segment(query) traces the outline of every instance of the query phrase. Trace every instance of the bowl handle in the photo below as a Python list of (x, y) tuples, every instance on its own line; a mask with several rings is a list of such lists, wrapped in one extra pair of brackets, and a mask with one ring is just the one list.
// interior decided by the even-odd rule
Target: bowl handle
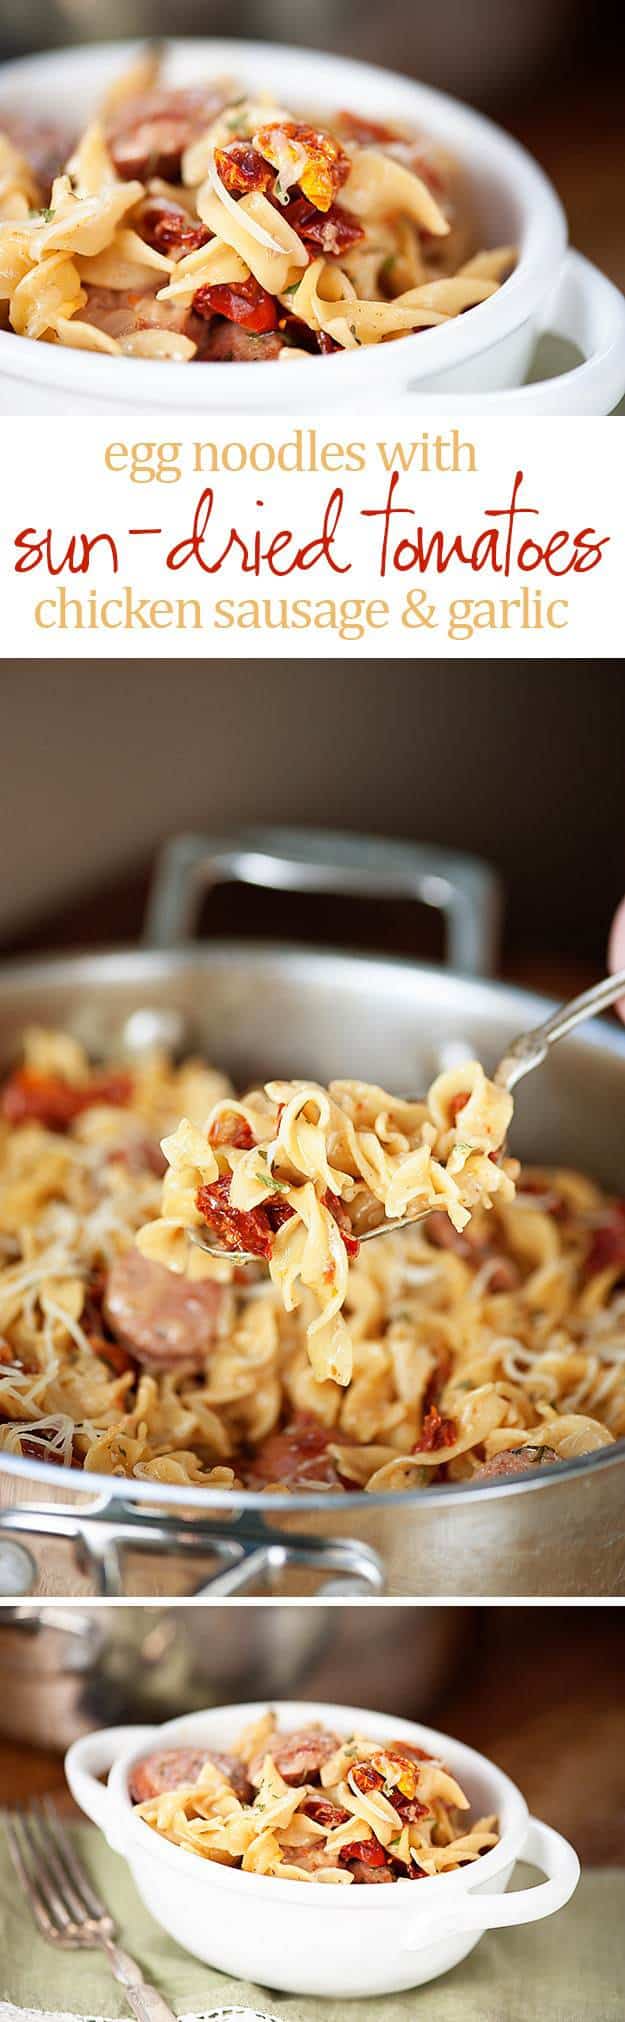
[(550, 336), (570, 342), (583, 354), (583, 361), (547, 378), (491, 392), (448, 392), (437, 390), (435, 380), (422, 390), (417, 383), (398, 393), (403, 403), (409, 391), (413, 405), (421, 403), (424, 420), (433, 415), (463, 418), (526, 415), (609, 415), (625, 395), (625, 296), (596, 266), (572, 248), (568, 250), (560, 267), (552, 291), (541, 314), (537, 335)]
[(130, 1725), (103, 1729), (82, 1737), (71, 1745), (65, 1757), (65, 1772), (72, 1795), (81, 1809), (100, 1828), (115, 1851), (125, 1851), (125, 1835), (115, 1836), (115, 1822), (117, 1815), (117, 1805), (108, 1787), (99, 1780), (110, 1770), (118, 1754), (136, 1742), (138, 1749), (151, 1740), (160, 1732), (157, 1726)]
[(568, 250), (542, 323), (545, 332), (573, 343), (583, 354), (583, 362), (558, 376), (521, 389), (521, 399), (532, 411), (572, 414), (605, 414), (610, 412), (625, 394), (625, 298), (620, 290), (591, 262), (573, 249)]
[(402, 1949), (411, 1952), (455, 1930), (484, 1932), (490, 1929), (515, 1926), (539, 1920), (556, 1912), (566, 1904), (573, 1894), (580, 1876), (580, 1862), (574, 1849), (563, 1836), (541, 1821), (530, 1817), (524, 1841), (517, 1857), (540, 1869), (547, 1878), (540, 1885), (507, 1893), (469, 1892), (433, 1920), (425, 1916), (404, 1943)]

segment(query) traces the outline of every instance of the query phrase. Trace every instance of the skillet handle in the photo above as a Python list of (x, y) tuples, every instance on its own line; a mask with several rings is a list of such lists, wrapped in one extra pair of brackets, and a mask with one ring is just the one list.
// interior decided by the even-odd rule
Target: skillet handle
[[(123, 1598), (125, 1593), (124, 1554), (127, 1549), (159, 1556), (180, 1553), (187, 1566), (199, 1557), (216, 1559), (218, 1568), (190, 1592), (216, 1599), (245, 1593), (264, 1583), (273, 1595), (280, 1594), (279, 1580), (291, 1567), (311, 1571), (320, 1581), (316, 1598), (378, 1596), (385, 1592), (385, 1574), (379, 1555), (358, 1540), (274, 1531), (261, 1517), (242, 1518), (222, 1525), (201, 1515), (181, 1517), (146, 1503), (133, 1506), (117, 1494), (100, 1498), (88, 1508), (58, 1503), (13, 1505), (0, 1511), (0, 1540), (4, 1532), (62, 1539), (73, 1545), (79, 1567), (94, 1579), (97, 1594), (104, 1598)], [(7, 1587), (3, 1598), (16, 1598)]]
[(146, 914), (144, 939), (148, 946), (162, 949), (178, 946), (192, 937), (203, 895), (225, 880), (276, 890), (322, 892), (387, 899), (401, 896), (416, 899), (444, 914), (446, 963), (459, 973), (471, 976), (491, 976), (496, 964), (500, 911), (499, 881), (494, 871), (480, 859), (434, 846), (354, 834), (310, 829), (255, 828), (220, 837), (189, 832), (167, 842), (158, 856)]

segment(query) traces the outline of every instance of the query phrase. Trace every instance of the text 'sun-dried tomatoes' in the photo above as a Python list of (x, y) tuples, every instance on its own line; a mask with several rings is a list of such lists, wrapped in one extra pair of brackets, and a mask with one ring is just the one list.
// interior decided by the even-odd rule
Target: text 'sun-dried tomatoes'
[(275, 330), (278, 325), (278, 311), (274, 297), (251, 276), (246, 281), (230, 284), (221, 283), (199, 287), (193, 299), (193, 308), (200, 317), (221, 316), (247, 330), (258, 334)]

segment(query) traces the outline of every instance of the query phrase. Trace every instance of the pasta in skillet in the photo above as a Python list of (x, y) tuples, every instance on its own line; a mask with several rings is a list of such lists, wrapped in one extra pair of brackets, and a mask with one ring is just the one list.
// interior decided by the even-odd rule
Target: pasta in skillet
[(227, 1249), (247, 1251), (265, 1258), (288, 1311), (300, 1306), (303, 1286), (313, 1294), (319, 1310), (307, 1329), (308, 1352), (315, 1377), (346, 1385), (352, 1375), (352, 1344), (342, 1314), (348, 1287), (349, 1256), (358, 1254), (358, 1237), (383, 1219), (396, 1220), (440, 1206), (460, 1232), (480, 1199), (487, 1208), (497, 1193), (509, 1200), (514, 1192), (512, 1162), (497, 1163), (512, 1114), (512, 1097), (487, 1080), (478, 1062), (469, 1062), (436, 1078), (424, 1103), (401, 1101), (381, 1089), (358, 1082), (334, 1082), (327, 1091), (315, 1084), (273, 1081), (238, 1104), (226, 1099), (214, 1107), (203, 1131), (184, 1119), (162, 1148), (170, 1166), (163, 1185), (162, 1218), (139, 1232), (138, 1245), (145, 1255), (182, 1271), (196, 1252), (187, 1230), (206, 1226)]
[(347, 1885), (388, 1883), (425, 1878), (470, 1864), (499, 1842), (498, 1824), (494, 1815), (471, 1821), (469, 1799), (442, 1762), (419, 1747), (401, 1740), (384, 1743), (357, 1734), (344, 1739), (314, 1724), (306, 1730), (283, 1732), (271, 1711), (238, 1736), (229, 1754), (181, 1748), (155, 1754), (134, 1765), (128, 1785), (140, 1817), (162, 1837), (204, 1859), (292, 1881)]
[(625, 1208), (579, 1172), (522, 1170), (513, 1199), (500, 1187), (489, 1210), (478, 1204), (461, 1230), (442, 1211), (362, 1249), (349, 1263), (344, 1315), (352, 1345), (351, 1383), (317, 1380), (309, 1359), (307, 1329), (317, 1316), (314, 1292), (302, 1285), (302, 1304), (288, 1311), (263, 1259), (243, 1272), (195, 1251), (182, 1276), (140, 1253), (135, 1240), (139, 1229), (160, 1218), (164, 1162), (158, 1141), (173, 1132), (182, 1113), (199, 1131), (212, 1111), (241, 1125), (241, 1110), (226, 1078), (197, 1060), (173, 1066), (163, 1054), (93, 1068), (74, 1037), (35, 1030), (25, 1035), (24, 1062), (9, 1074), (0, 1095), (0, 1452), (163, 1483), (288, 1490), (399, 1490), (443, 1482), (481, 1481), (593, 1451), (625, 1436)]
[(443, 324), (489, 300), (516, 264), (511, 246), (481, 251), (456, 165), (427, 139), (340, 112), (328, 127), (263, 98), (243, 95), (226, 80), (175, 91), (160, 82), (157, 60), (148, 55), (108, 96), (97, 117), (78, 138), (49, 134), (43, 156), (37, 126), (5, 117), (0, 136), (0, 306), (8, 328), (25, 337), (107, 355), (170, 358), (179, 362), (286, 358), (351, 350)]

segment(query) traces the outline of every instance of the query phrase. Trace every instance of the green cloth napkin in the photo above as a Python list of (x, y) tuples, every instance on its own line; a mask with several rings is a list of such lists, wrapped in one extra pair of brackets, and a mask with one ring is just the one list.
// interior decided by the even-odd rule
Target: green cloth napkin
[[(336, 2002), (286, 1995), (231, 1979), (192, 1959), (160, 1930), (140, 1900), (126, 1866), (91, 1825), (75, 1827), (76, 1843), (119, 1927), (120, 1939), (179, 2015), (199, 2017), (220, 2006), (252, 2007), (272, 2014), (281, 2022), (419, 2022), (531, 2022), (622, 2022), (624, 2007), (625, 1951), (625, 1870), (587, 1871), (569, 1908), (541, 1924), (487, 1934), (463, 1964), (420, 1989), (384, 1998)], [(129, 2015), (123, 1996), (99, 1954), (67, 1954), (50, 1948), (37, 1932), (10, 1863), (4, 1826), (0, 1821), (0, 2000), (20, 2011), (88, 2018), (116, 2018)], [(537, 1879), (531, 1869), (517, 1868), (517, 1887)]]

